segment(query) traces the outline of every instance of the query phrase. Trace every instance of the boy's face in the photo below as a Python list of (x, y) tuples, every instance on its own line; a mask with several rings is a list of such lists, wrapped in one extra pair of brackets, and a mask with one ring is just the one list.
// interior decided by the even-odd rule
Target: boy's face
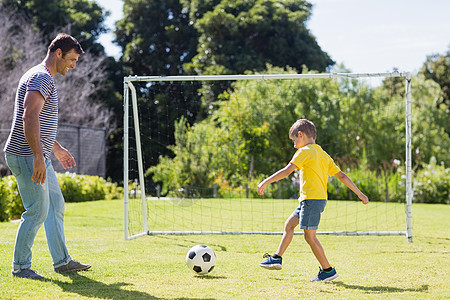
[(313, 144), (315, 143), (315, 139), (309, 137), (304, 133), (300, 131), (299, 131), (297, 135), (298, 136), (290, 137), (290, 138), (294, 143), (294, 148), (299, 149), (305, 147), (306, 145)]
[(299, 149), (305, 146), (307, 144), (304, 141), (304, 134), (302, 132), (298, 132), (297, 136), (291, 137), (290, 138), (294, 143), (294, 148)]

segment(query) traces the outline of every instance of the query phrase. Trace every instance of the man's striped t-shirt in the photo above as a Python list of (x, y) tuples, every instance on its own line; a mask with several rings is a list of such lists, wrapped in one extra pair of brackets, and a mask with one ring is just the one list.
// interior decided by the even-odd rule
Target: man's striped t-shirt
[(5, 146), (4, 151), (11, 154), (21, 156), (32, 156), (33, 154), (29, 146), (24, 133), (23, 125), (24, 101), (26, 92), (33, 91), (38, 91), (43, 97), (45, 101), (44, 105), (39, 115), (40, 127), (40, 138), (41, 144), (45, 158), (49, 158), (51, 154), (56, 137), (58, 121), (58, 96), (54, 80), (47, 68), (43, 64), (39, 64), (26, 72), (20, 80), (16, 94), (15, 102), (14, 115), (11, 131)]

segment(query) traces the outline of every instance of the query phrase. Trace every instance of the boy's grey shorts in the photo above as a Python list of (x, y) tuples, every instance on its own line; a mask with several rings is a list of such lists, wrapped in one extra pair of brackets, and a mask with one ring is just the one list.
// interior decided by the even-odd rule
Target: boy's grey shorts
[(294, 209), (293, 215), (299, 218), (299, 225), (301, 229), (317, 230), (320, 221), (321, 213), (323, 212), (327, 202), (327, 200), (315, 200), (309, 199), (307, 200), (303, 200), (295, 210)]

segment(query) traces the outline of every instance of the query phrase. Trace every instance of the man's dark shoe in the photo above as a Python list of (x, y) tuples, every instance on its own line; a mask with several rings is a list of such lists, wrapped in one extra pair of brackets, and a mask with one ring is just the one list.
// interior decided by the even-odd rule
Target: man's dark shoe
[(75, 272), (89, 270), (87, 269), (91, 268), (91, 265), (85, 264), (83, 264), (75, 260), (71, 260), (70, 262), (65, 265), (58, 267), (53, 270), (58, 273), (62, 273)]
[(30, 269), (21, 269), (17, 272), (12, 271), (11, 274), (12, 277), (23, 278), (38, 280), (41, 280), (45, 278), (34, 271)]

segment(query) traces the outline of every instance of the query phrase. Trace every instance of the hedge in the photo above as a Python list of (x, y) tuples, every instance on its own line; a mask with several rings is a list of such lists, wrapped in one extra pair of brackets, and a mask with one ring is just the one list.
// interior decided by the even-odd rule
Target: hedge
[[(97, 176), (83, 175), (77, 175), (73, 173), (65, 172), (67, 173), (57, 173), (57, 178), (66, 202), (80, 202), (109, 199), (121, 198), (123, 195), (123, 188), (117, 186), (117, 184)], [(14, 176), (8, 176), (0, 178), (0, 221), (8, 221), (12, 218), (19, 218), (24, 210), (23, 205), (18, 190), (16, 181)]]
[[(363, 165), (356, 169), (343, 170), (367, 196), (368, 195), (370, 201), (405, 202), (405, 173), (404, 168), (399, 168), (382, 173), (370, 170)], [(444, 162), (437, 163), (433, 156), (429, 163), (414, 171), (412, 175), (413, 179), (413, 202), (420, 203), (431, 203), (450, 204), (450, 168), (446, 168)], [(328, 189), (329, 199), (344, 200), (358, 198), (336, 178), (332, 178), (331, 183), (328, 184)]]

